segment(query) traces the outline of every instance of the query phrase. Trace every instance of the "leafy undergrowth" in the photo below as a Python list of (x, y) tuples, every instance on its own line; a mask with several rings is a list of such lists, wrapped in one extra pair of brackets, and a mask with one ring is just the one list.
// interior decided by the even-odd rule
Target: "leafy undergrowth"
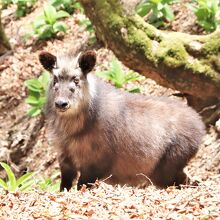
[(180, 190), (171, 187), (164, 190), (156, 189), (152, 186), (145, 189), (141, 189), (128, 187), (113, 187), (102, 182), (97, 184), (90, 190), (83, 188), (79, 191), (58, 193), (57, 194), (38, 191), (34, 191), (30, 193), (7, 193), (3, 190), (0, 195), (0, 219), (186, 219), (219, 219), (220, 211), (220, 186), (204, 182), (203, 185), (196, 187), (187, 187)]

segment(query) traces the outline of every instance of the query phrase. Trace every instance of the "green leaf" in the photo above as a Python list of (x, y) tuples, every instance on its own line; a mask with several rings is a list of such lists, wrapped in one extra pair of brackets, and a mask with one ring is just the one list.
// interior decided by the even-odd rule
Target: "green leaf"
[(125, 82), (134, 81), (141, 79), (140, 75), (138, 73), (131, 71), (127, 74), (126, 74), (125, 78)]
[(28, 96), (33, 96), (37, 98), (37, 100), (40, 96), (40, 92), (39, 91), (35, 92), (37, 91), (28, 90)]
[(43, 88), (41, 84), (38, 80), (39, 79), (29, 79), (31, 80), (26, 80), (24, 83), (24, 84), (28, 89), (36, 92), (40, 92), (42, 89)]
[(56, 11), (55, 7), (54, 7), (51, 5), (45, 5), (44, 8), (44, 15), (46, 19), (47, 23), (51, 24), (52, 26), (56, 21)]
[(157, 28), (158, 28), (164, 25), (164, 22), (161, 20), (158, 21), (153, 23), (152, 24)]
[(37, 182), (37, 186), (42, 190), (45, 190), (48, 186), (48, 185), (52, 184), (52, 180), (49, 178), (44, 178), (46, 179), (42, 178), (40, 178), (42, 179)]
[(65, 17), (69, 17), (70, 16), (69, 13), (65, 12), (67, 11), (59, 10), (61, 11), (58, 11), (56, 15), (56, 19), (64, 18)]
[(12, 192), (14, 192), (16, 189), (16, 179), (14, 174), (10, 167), (10, 166), (3, 162), (0, 162), (0, 165), (3, 167), (7, 174), (8, 178), (8, 183), (9, 185), (8, 190)]
[(77, 2), (73, 4), (73, 6), (76, 10), (77, 8), (82, 14), (84, 11), (84, 10), (80, 3), (78, 2)]
[(206, 32), (213, 31), (215, 29), (213, 25), (213, 24), (210, 23), (206, 21), (199, 22), (199, 24), (204, 28)]
[(33, 180), (29, 180), (23, 183), (19, 188), (20, 191), (24, 192), (29, 190), (31, 186), (36, 182), (32, 179)]
[(63, 1), (61, 0), (50, 0), (49, 3), (49, 4), (53, 5), (56, 9), (58, 6), (61, 6)]
[(92, 24), (90, 20), (88, 19), (84, 19), (80, 21), (79, 24), (83, 26), (85, 26), (86, 30), (91, 33), (94, 33), (94, 29)]
[(196, 16), (197, 18), (197, 22), (206, 32), (210, 32), (215, 30), (217, 27), (218, 23), (216, 17), (220, 12), (219, 1), (213, 0), (198, 0), (200, 1), (196, 1), (192, 2), (195, 3), (190, 7)]
[(163, 9), (164, 16), (165, 16), (168, 21), (173, 21), (174, 19), (174, 15), (172, 9), (167, 5), (165, 5)]
[(34, 173), (27, 173), (23, 175), (17, 180), (16, 186), (17, 188), (21, 185), (22, 185), (26, 182), (32, 177), (33, 177)]
[(87, 26), (91, 25), (91, 21), (88, 19), (82, 19), (84, 20), (80, 20), (79, 24), (83, 26)]
[(97, 72), (96, 75), (107, 80), (111, 79), (110, 78), (109, 74), (110, 76), (110, 71), (100, 71), (102, 72)]
[(148, 14), (151, 10), (152, 6), (151, 7), (150, 3), (147, 2), (146, 4), (145, 2), (143, 3), (141, 2), (136, 8), (136, 10), (137, 14), (141, 16), (142, 17), (143, 17)]
[(52, 193), (57, 192), (58, 192), (60, 188), (60, 184), (58, 181), (57, 183), (49, 185), (47, 188), (47, 191)]
[(39, 100), (39, 106), (41, 106), (41, 107), (45, 104), (46, 100), (46, 97), (44, 96), (42, 97), (40, 97)]
[(28, 96), (28, 99), (27, 97), (25, 101), (27, 101), (25, 102), (31, 105), (37, 105), (39, 102), (38, 98), (34, 96)]
[(96, 36), (91, 36), (89, 39), (89, 43), (88, 41), (89, 45), (94, 45), (97, 41), (97, 40)]
[(161, 0), (150, 0), (150, 2), (155, 4), (156, 5), (160, 3), (161, 2), (163, 1)]
[(41, 109), (38, 107), (34, 107), (30, 109), (27, 111), (28, 112), (26, 113), (32, 117), (39, 116), (37, 115), (41, 114)]
[(54, 31), (55, 33), (60, 32), (64, 32), (65, 33), (67, 28), (66, 24), (62, 22), (56, 22), (53, 26)]
[(156, 9), (159, 11), (161, 11), (164, 7), (165, 6), (161, 3), (157, 3)]
[(42, 27), (38, 29), (38, 36), (39, 36), (38, 38), (42, 40), (44, 39), (48, 39), (50, 38), (55, 34), (53, 30), (53, 26), (51, 25), (46, 25), (42, 26)]
[(139, 87), (136, 87), (126, 90), (131, 93), (140, 93), (141, 92)]
[(122, 88), (124, 84), (125, 84), (130, 81), (133, 81), (141, 79), (140, 75), (137, 73), (133, 71), (130, 71), (130, 72), (126, 74), (123, 70), (120, 64), (116, 58), (114, 57), (111, 62), (111, 66), (109, 70), (105, 71), (103, 71), (96, 73), (96, 75), (103, 78), (107, 80), (109, 80), (118, 88)]
[(208, 11), (204, 8), (205, 9), (201, 8), (199, 9), (195, 12), (195, 16), (196, 15), (198, 20), (205, 20), (207, 15), (208, 15)]
[(37, 16), (32, 24), (33, 28), (33, 29), (37, 29), (46, 24), (45, 22), (44, 15), (40, 15), (38, 16)]
[(50, 73), (46, 71), (44, 71), (40, 77), (38, 79), (39, 81), (42, 85), (44, 89), (45, 92), (47, 90), (50, 79)]
[(25, 16), (26, 12), (25, 13), (25, 9), (19, 8), (17, 8), (16, 13), (16, 17), (19, 18)]
[(114, 75), (113, 82), (114, 80), (115, 85), (117, 88), (121, 88), (123, 85), (125, 78), (124, 79), (125, 75), (120, 64), (115, 57), (114, 59), (113, 57), (112, 64), (112, 72)]
[(4, 188), (6, 191), (8, 188), (7, 183), (2, 179), (0, 177), (0, 187)]
[[(25, 101), (32, 106), (27, 112), (27, 114), (33, 117), (39, 115), (41, 112), (44, 105), (46, 101), (46, 92), (50, 78), (50, 74), (46, 71), (41, 74), (38, 79), (33, 79), (25, 81), (25, 85), (29, 88), (31, 88), (28, 91), (28, 96)], [(35, 88), (36, 86), (37, 88), (37, 89)]]

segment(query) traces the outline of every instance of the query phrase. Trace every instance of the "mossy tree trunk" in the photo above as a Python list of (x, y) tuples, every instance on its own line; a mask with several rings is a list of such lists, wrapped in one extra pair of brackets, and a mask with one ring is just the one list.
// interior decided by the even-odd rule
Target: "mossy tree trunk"
[(0, 56), (7, 52), (7, 51), (11, 50), (10, 44), (9, 43), (4, 31), (1, 21), (1, 9), (0, 11)]
[(178, 90), (185, 95), (190, 105), (202, 113), (207, 123), (213, 123), (220, 115), (219, 105), (220, 97), (220, 32), (217, 31), (209, 35), (203, 36), (190, 35), (176, 32), (168, 32), (159, 30), (145, 22), (140, 16), (126, 9), (122, 0), (80, 0), (85, 10), (85, 12), (93, 24), (98, 38), (105, 43), (126, 66), (154, 80), (161, 85)]

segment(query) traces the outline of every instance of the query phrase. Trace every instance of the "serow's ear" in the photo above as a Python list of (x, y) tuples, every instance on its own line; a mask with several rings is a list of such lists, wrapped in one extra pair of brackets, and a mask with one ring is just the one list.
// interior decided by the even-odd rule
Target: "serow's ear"
[(43, 53), (42, 51), (39, 55), (39, 60), (43, 67), (47, 70), (51, 72), (54, 67), (55, 67), (57, 59), (56, 56), (53, 55), (48, 52), (43, 51)]
[(94, 51), (88, 50), (90, 51), (87, 51), (80, 55), (78, 62), (79, 62), (79, 66), (84, 74), (86, 74), (90, 72), (94, 67), (96, 62), (96, 53)]

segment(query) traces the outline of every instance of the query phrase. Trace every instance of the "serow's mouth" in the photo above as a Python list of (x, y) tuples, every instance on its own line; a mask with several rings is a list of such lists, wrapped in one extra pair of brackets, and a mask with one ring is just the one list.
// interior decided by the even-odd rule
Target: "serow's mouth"
[(62, 113), (67, 111), (70, 107), (69, 105), (67, 106), (60, 108), (62, 107), (56, 107), (56, 109), (57, 111)]
[(63, 112), (67, 111), (70, 107), (70, 105), (67, 101), (63, 100), (59, 100), (55, 102), (55, 107), (58, 112)]

